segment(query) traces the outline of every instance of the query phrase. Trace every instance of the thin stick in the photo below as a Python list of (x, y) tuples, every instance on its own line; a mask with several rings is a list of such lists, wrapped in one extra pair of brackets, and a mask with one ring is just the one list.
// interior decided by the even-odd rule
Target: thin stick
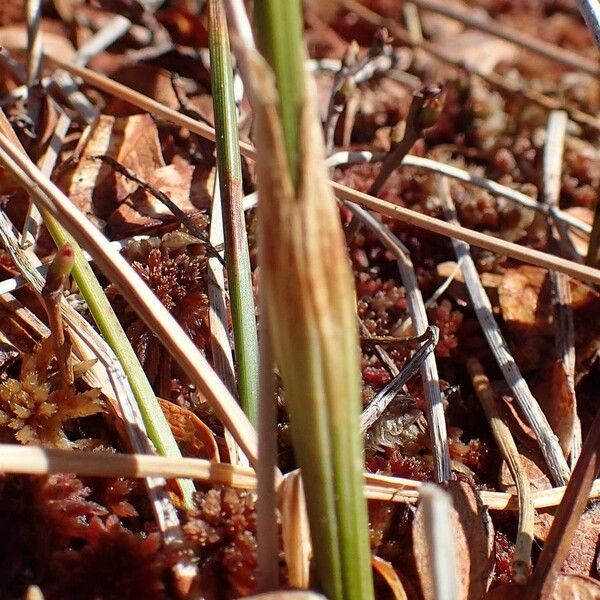
[(471, 357), (467, 362), (467, 366), (476, 394), (480, 401), (499, 449), (509, 468), (516, 485), (519, 508), (519, 517), (514, 556), (512, 560), (512, 571), (514, 580), (520, 584), (525, 584), (531, 570), (531, 554), (534, 530), (534, 512), (530, 482), (521, 462), (519, 453), (510, 430), (503, 420), (497, 408), (493, 390), (480, 362), (477, 358)]
[(74, 381), (70, 343), (65, 337), (60, 305), (63, 295), (65, 281), (73, 267), (74, 257), (73, 247), (68, 243), (59, 248), (49, 268), (45, 283), (42, 289), (41, 296), (46, 309), (54, 348), (61, 377), (61, 386), (67, 387), (72, 385)]
[(386, 27), (398, 41), (407, 46), (423, 50), (440, 61), (461, 71), (475, 75), (492, 86), (507, 94), (521, 97), (537, 104), (547, 110), (565, 110), (573, 121), (600, 130), (600, 119), (582, 111), (571, 107), (565, 106), (561, 101), (543, 94), (518, 82), (502, 76), (494, 72), (487, 72), (478, 68), (472, 63), (467, 64), (461, 59), (454, 58), (450, 53), (428, 40), (415, 41), (396, 21), (381, 16), (356, 0), (336, 0), (341, 6), (353, 12), (366, 21), (378, 27)]
[(483, 19), (477, 15), (456, 5), (445, 4), (437, 0), (412, 0), (414, 4), (426, 10), (437, 13), (464, 24), (470, 28), (480, 30), (494, 36), (512, 43), (550, 60), (570, 67), (589, 74), (597, 78), (600, 74), (600, 68), (596, 62), (566, 49), (523, 33), (511, 27), (502, 24), (486, 15)]
[(57, 218), (85, 244), (99, 266), (120, 291), (157, 337), (162, 340), (166, 348), (207, 398), (223, 423), (236, 435), (236, 439), (252, 463), (256, 463), (256, 434), (238, 405), (205, 358), (179, 325), (124, 258), (112, 249), (105, 238), (80, 212), (56, 186), (41, 174), (35, 165), (17, 149), (4, 135), (0, 134), (0, 159), (21, 182), (39, 201), (41, 205)]
[[(532, 209), (545, 215), (552, 214), (553, 218), (562, 222), (567, 225), (585, 233), (589, 234), (592, 229), (590, 225), (556, 207), (550, 207), (523, 193), (486, 178), (478, 176), (460, 168), (427, 158), (407, 154), (404, 158), (400, 166), (416, 167), (440, 174), (486, 190), (493, 194), (500, 196), (527, 208)], [(385, 158), (385, 153), (373, 153), (366, 151), (342, 151), (334, 154), (327, 159), (327, 167), (334, 167), (346, 164), (361, 164), (381, 161)]]
[[(39, 475), (58, 473), (75, 473), (83, 476), (106, 477), (132, 477), (136, 478), (161, 477), (172, 479), (193, 479), (250, 490), (256, 489), (257, 481), (254, 469), (223, 463), (217, 463), (201, 459), (183, 458), (177, 459), (155, 455), (63, 450), (0, 443), (0, 472)], [(365, 473), (365, 494), (367, 498), (398, 502), (416, 502), (422, 482), (401, 478)], [(516, 510), (516, 496), (505, 492), (476, 491), (484, 505), (493, 510)], [(536, 509), (548, 508), (559, 505), (565, 492), (565, 486), (533, 493), (533, 504)], [(594, 481), (589, 492), (589, 499), (600, 498), (600, 479)]]
[[(43, 157), (40, 162), (40, 169), (45, 175), (50, 176), (55, 165), (66, 135), (71, 124), (71, 118), (64, 112), (61, 113), (52, 136), (49, 142), (48, 147)], [(21, 242), (21, 247), (25, 250), (34, 247), (43, 222), (43, 217), (33, 202), (30, 201), (24, 224), (22, 231)]]
[(388, 153), (384, 159), (380, 171), (371, 186), (368, 193), (374, 196), (378, 195), (388, 178), (401, 163), (417, 140), (421, 138), (423, 134), (423, 129), (427, 126), (424, 122), (423, 115), (425, 107), (436, 101), (441, 93), (441, 88), (436, 85), (429, 85), (413, 92), (412, 100), (406, 120), (405, 131), (402, 139), (399, 144)]
[(277, 411), (274, 369), (275, 361), (268, 328), (269, 324), (264, 291), (260, 293), (261, 316), (260, 321), (260, 382), (258, 431), (259, 435), (259, 464), (257, 470), (258, 485), (257, 516), (258, 564), (257, 575), (257, 590), (264, 592), (278, 588), (279, 579), (277, 555), (279, 550), (277, 519), (277, 461), (278, 452), (277, 439)]
[[(528, 424), (535, 433), (543, 455), (555, 482), (560, 485), (566, 484), (569, 478), (569, 469), (557, 440), (548, 423), (547, 419), (522, 375), (494, 318), (491, 304), (479, 277), (475, 264), (471, 257), (469, 245), (461, 241), (452, 239), (452, 243), (477, 317), (487, 341), (504, 376)], [(451, 226), (457, 226), (458, 222), (447, 179), (439, 177), (438, 186), (438, 195), (447, 220)]]
[[(574, 322), (569, 277), (551, 270), (550, 275), (555, 321), (555, 346), (557, 357), (561, 362), (566, 376), (568, 392), (572, 401), (572, 414), (564, 416), (572, 421), (573, 429), (572, 440), (562, 440), (563, 451), (568, 454), (571, 466), (576, 463), (581, 447), (581, 425), (577, 413), (577, 403), (575, 389), (575, 343)], [(552, 208), (557, 208), (560, 195), (564, 145), (567, 123), (567, 115), (560, 111), (552, 111), (549, 116), (543, 159), (542, 199)], [(555, 239), (552, 227), (554, 220), (553, 215), (549, 220), (547, 230), (548, 240), (552, 246), (564, 248), (569, 254), (573, 254), (571, 242), (560, 224), (556, 223), (562, 243)]]
[(43, 48), (42, 37), (40, 29), (42, 15), (41, 6), (41, 0), (27, 0), (27, 26), (28, 48), (27, 79), (28, 97), (28, 101), (27, 105), (28, 115), (31, 120), (34, 133), (37, 133), (41, 107), (40, 80), (41, 67)]
[(600, 7), (596, 1), (597, 0), (576, 0), (580, 11), (588, 27), (592, 32), (596, 41), (596, 43), (600, 48)]
[[(425, 333), (428, 327), (427, 315), (422, 296), (417, 281), (413, 265), (407, 250), (396, 236), (386, 226), (376, 219), (366, 210), (352, 203), (347, 203), (348, 207), (357, 218), (374, 232), (380, 241), (395, 254), (401, 278), (407, 293), (407, 301), (410, 315), (418, 336)], [(428, 353), (421, 365), (421, 374), (427, 407), (427, 414), (430, 431), (434, 463), (435, 476), (437, 481), (447, 481), (451, 476), (448, 440), (442, 399), (439, 386), (439, 378), (434, 353)]]
[(556, 511), (552, 525), (542, 551), (533, 572), (530, 585), (527, 590), (526, 600), (550, 597), (552, 589), (573, 541), (580, 518), (585, 509), (594, 480), (600, 469), (600, 411), (599, 411), (582, 446), (581, 452), (561, 501)]

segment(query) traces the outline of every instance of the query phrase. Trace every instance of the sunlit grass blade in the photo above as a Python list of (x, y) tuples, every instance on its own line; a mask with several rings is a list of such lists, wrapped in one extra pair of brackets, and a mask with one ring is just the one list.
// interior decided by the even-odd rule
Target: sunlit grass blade
[(325, 154), (313, 83), (305, 75), (303, 64), (302, 22), (299, 2), (255, 1), (260, 44), (273, 68), (277, 90), (273, 84), (272, 71), (255, 51), (244, 54), (246, 82), (254, 110), (259, 192), (259, 261), (264, 297), (275, 360), (282, 377), (290, 417), (295, 454), (302, 471), (316, 567), (320, 585), (330, 599), (367, 600), (373, 597), (366, 504), (361, 491), (363, 483), (363, 447), (359, 427), (360, 395), (359, 351), (352, 280), (339, 214), (325, 167)]
[(225, 250), (236, 362), (237, 384), (242, 407), (253, 424), (257, 424), (258, 382), (258, 343), (249, 253), (242, 202), (243, 192), (236, 105), (234, 95), (233, 74), (227, 24), (221, 0), (209, 0), (209, 40), (211, 64), (211, 76), (217, 147), (217, 165), (219, 174), (225, 241)]

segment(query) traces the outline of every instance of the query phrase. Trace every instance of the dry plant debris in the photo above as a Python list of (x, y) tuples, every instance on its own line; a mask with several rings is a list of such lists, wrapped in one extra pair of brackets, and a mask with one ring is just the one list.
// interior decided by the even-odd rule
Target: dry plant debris
[[(435, 171), (442, 163), (461, 226), (521, 246), (524, 259), (531, 252), (560, 253), (579, 264), (589, 251), (589, 226), (599, 202), (600, 161), (598, 53), (574, 1), (460, 0), (447, 7), (433, 0), (403, 3), (386, 0), (340, 0), (334, 3), (305, 2), (305, 31), (334, 182), (383, 200), (369, 204), (375, 227), (366, 227), (344, 203), (339, 209), (354, 279), (361, 343), (362, 402), (367, 415), (385, 404), (366, 434), (365, 471), (397, 481), (369, 480), (371, 494), (387, 492), (395, 501), (370, 500), (370, 539), (378, 598), (433, 598), (434, 583), (426, 559), (429, 532), (422, 505), (412, 509), (419, 489), (401, 481), (430, 482), (436, 478), (438, 445), (428, 420), (428, 381), (418, 372), (421, 325), (410, 318), (415, 290), (423, 296), (428, 325), (440, 332), (431, 360), (437, 363), (451, 479), (448, 483), (459, 599), (526, 598), (527, 568), (514, 578), (514, 562), (527, 554), (534, 570), (555, 519), (557, 501), (542, 502), (543, 494), (554, 494), (551, 474), (486, 342), (449, 239), (393, 217), (394, 206), (443, 220)], [(219, 364), (219, 344), (229, 344), (232, 332), (226, 270), (220, 332), (212, 331), (209, 257), (222, 259), (223, 246), (207, 246), (207, 239), (221, 239), (210, 218), (215, 185), (215, 153), (206, 13), (187, 0), (148, 2), (46, 0), (36, 23), (36, 1), (4, 3), (0, 6), (0, 106), (34, 162), (54, 151), (57, 162), (49, 176), (98, 229), (124, 246), (123, 255), (213, 366)], [(212, 461), (191, 511), (182, 508), (175, 487), (171, 495), (182, 519), (185, 542), (176, 549), (162, 543), (144, 485), (121, 472), (101, 479), (80, 474), (0, 475), (0, 598), (169, 599), (184, 597), (172, 565), (190, 559), (200, 570), (189, 597), (230, 598), (256, 594), (257, 529), (254, 491), (222, 486), (231, 473), (215, 469), (233, 459), (234, 446), (209, 403), (109, 280), (102, 283), (137, 353), (184, 455)], [(17, 291), (0, 299), (0, 442), (74, 451), (120, 453), (132, 450), (113, 400), (74, 355), (69, 327), (57, 347), (56, 317), (21, 279)], [(595, 286), (563, 275), (563, 302), (572, 313), (574, 365), (566, 365), (554, 349), (560, 319), (550, 271), (472, 245), (471, 255), (496, 321), (524, 378), (542, 410), (569, 466), (578, 422), (585, 440), (597, 411), (600, 294)], [(556, 583), (547, 598), (600, 598), (600, 502), (585, 498), (563, 563), (555, 568)], [(310, 548), (295, 474), (281, 488), (277, 571), (280, 587), (311, 585)], [(194, 130), (142, 109), (116, 89), (112, 94), (74, 80), (69, 89), (49, 59), (36, 71), (40, 39), (45, 53), (64, 61), (78, 61), (187, 117)], [(21, 250), (48, 263), (55, 252), (46, 231), (32, 226), (28, 195), (3, 164), (0, 168), (0, 206), (25, 240)], [(253, 114), (240, 86), (237, 93), (245, 194), (256, 191), (256, 167), (252, 157)], [(272, 402), (277, 407), (279, 466), (286, 473), (297, 467), (289, 431), (286, 391), (278, 386)], [(256, 299), (262, 286), (256, 242), (260, 211), (250, 207), (245, 215)], [(546, 148), (549, 111), (566, 113), (565, 136), (554, 155)], [(398, 276), (398, 254), (381, 233), (404, 247), (415, 274), (413, 287)], [(68, 279), (60, 294), (87, 319), (80, 290)], [(0, 249), (0, 282), (20, 274), (5, 251)], [(537, 507), (530, 540), (528, 526), (519, 527), (517, 507)], [(486, 411), (479, 405), (476, 374), (485, 373)], [(532, 498), (508, 499), (493, 492), (518, 493), (526, 481)], [(522, 467), (519, 487), (505, 460)], [(419, 102), (427, 105), (421, 121), (414, 121)], [(242, 484), (253, 489), (256, 480), (239, 476)], [(162, 194), (177, 208), (173, 211), (156, 197)], [(480, 504), (482, 496), (494, 506), (489, 512)], [(75, 371), (72, 382), (65, 355)]]

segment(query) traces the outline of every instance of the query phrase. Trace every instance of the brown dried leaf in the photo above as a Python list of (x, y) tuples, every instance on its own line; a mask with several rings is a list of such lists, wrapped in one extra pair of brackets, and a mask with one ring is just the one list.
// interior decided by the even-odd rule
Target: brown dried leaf
[(157, 129), (151, 117), (146, 114), (122, 118), (118, 118), (102, 115), (91, 132), (87, 129), (82, 138), (84, 145), (79, 150), (80, 161), (72, 168), (64, 170), (57, 184), (82, 211), (106, 220), (119, 203), (138, 188), (138, 184), (117, 173), (108, 165), (91, 157), (99, 155), (108, 155), (141, 178), (147, 181), (158, 168), (165, 166), (163, 158)]
[(569, 455), (571, 448), (575, 423), (575, 398), (562, 362), (558, 360), (543, 368), (536, 380), (532, 390), (548, 420), (552, 430), (557, 436), (565, 457)]
[[(457, 599), (479, 600), (483, 597), (489, 584), (493, 566), (493, 527), (488, 514), (471, 486), (463, 481), (449, 481), (447, 490), (452, 497), (453, 504), (452, 513), (454, 545), (453, 549), (456, 559), (458, 572), (457, 576), (459, 587)], [(423, 516), (423, 511), (417, 508), (413, 525), (413, 540), (416, 563), (423, 594), (426, 600), (435, 599), (434, 589), (430, 578), (427, 536)]]
[[(590, 575), (593, 570), (597, 551), (600, 541), (600, 503), (595, 503), (583, 514), (578, 524), (569, 553), (562, 566), (563, 573), (576, 575)], [(536, 523), (535, 537), (545, 542), (553, 521), (553, 511), (545, 510), (540, 512), (540, 521)]]
[(600, 597), (600, 582), (590, 577), (579, 575), (560, 575), (558, 581), (549, 600), (598, 600)]
[(463, 481), (449, 481), (448, 490), (452, 497), (454, 506), (457, 511), (460, 524), (465, 533), (470, 556), (469, 585), (468, 599), (477, 600), (483, 596), (489, 585), (493, 567), (493, 556), (494, 534), (492, 522), (487, 511), (472, 486)]
[[(547, 271), (537, 267), (524, 265), (514, 269), (506, 269), (499, 290), (499, 301), (508, 334), (508, 339), (516, 361), (523, 371), (533, 370), (552, 363), (556, 355), (548, 350), (554, 347), (554, 337), (553, 308), (550, 299), (550, 288)], [(598, 323), (596, 316), (600, 310), (600, 295), (593, 289), (571, 279), (572, 306), (574, 315), (576, 352), (578, 371), (586, 366), (595, 355), (600, 345), (600, 332), (595, 324)]]
[(401, 580), (391, 563), (374, 554), (372, 557), (372, 565), (374, 569), (385, 581), (388, 585), (393, 595), (396, 600), (409, 600)]
[(185, 456), (200, 458), (220, 462), (219, 452), (215, 437), (210, 428), (203, 423), (193, 412), (185, 408), (163, 399), (159, 398), (160, 404), (176, 440), (180, 445)]

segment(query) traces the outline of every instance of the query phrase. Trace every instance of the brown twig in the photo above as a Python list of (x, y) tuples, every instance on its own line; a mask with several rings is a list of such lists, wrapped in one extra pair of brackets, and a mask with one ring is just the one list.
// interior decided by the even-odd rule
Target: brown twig
[(61, 385), (65, 387), (72, 385), (74, 380), (70, 341), (65, 337), (63, 321), (60, 305), (63, 297), (64, 284), (74, 264), (74, 251), (71, 245), (67, 243), (58, 249), (53, 260), (48, 269), (45, 284), (40, 293), (48, 316), (52, 339), (57, 359), (59, 371), (61, 375)]
[(585, 509), (594, 480), (600, 469), (600, 411), (599, 411), (582, 446), (581, 453), (573, 471), (563, 497), (555, 513), (553, 522), (542, 551), (533, 572), (526, 596), (526, 600), (537, 600), (541, 598), (551, 597), (551, 593), (563, 563), (569, 551), (575, 535), (578, 522)]
[(519, 508), (519, 519), (512, 568), (513, 577), (516, 583), (525, 584), (531, 570), (531, 556), (534, 528), (534, 510), (529, 479), (522, 465), (519, 453), (510, 430), (502, 418), (497, 408), (493, 390), (480, 362), (477, 358), (471, 357), (467, 362), (467, 366), (475, 392), (480, 401), (499, 449), (509, 468), (516, 485)]
[(395, 148), (391, 150), (384, 160), (380, 170), (368, 193), (373, 196), (377, 196), (388, 178), (401, 163), (417, 140), (422, 137), (424, 129), (434, 124), (438, 117), (441, 109), (440, 98), (442, 91), (441, 87), (437, 85), (427, 85), (414, 92), (406, 121), (404, 134), (402, 139)]

